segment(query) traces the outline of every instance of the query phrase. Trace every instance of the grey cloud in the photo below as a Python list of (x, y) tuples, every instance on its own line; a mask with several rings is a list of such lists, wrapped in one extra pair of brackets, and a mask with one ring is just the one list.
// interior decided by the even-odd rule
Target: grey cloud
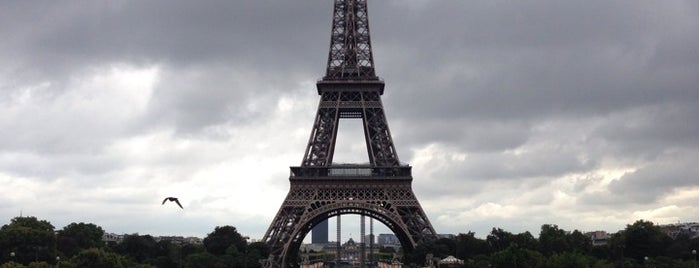
[[(668, 101), (684, 101), (698, 98), (694, 86), (699, 80), (682, 72), (665, 72), (655, 65), (665, 57), (677, 57), (667, 55), (659, 44), (683, 41), (683, 45), (699, 43), (699, 38), (690, 34), (697, 24), (697, 20), (687, 16), (674, 16), (672, 12), (683, 9), (681, 4), (669, 7), (654, 7), (651, 2), (622, 7), (616, 2), (543, 2), (500, 5), (496, 4), (443, 2), (429, 4), (415, 16), (404, 16), (386, 23), (385, 29), (420, 29), (434, 27), (423, 32), (400, 35), (390, 30), (385, 30), (388, 48), (375, 53), (379, 59), (388, 60), (393, 68), (377, 70), (390, 82), (396, 77), (403, 77), (393, 84), (397, 101), (408, 103), (418, 100), (424, 104), (423, 109), (407, 109), (400, 112), (420, 118), (469, 116), (500, 120), (516, 118), (524, 119), (564, 115), (575, 117), (583, 115), (603, 114), (635, 106)], [(699, 62), (684, 59), (681, 67), (690, 70), (699, 68)], [(419, 16), (444, 18), (426, 24)], [(407, 41), (412, 44), (413, 51), (400, 50)], [(676, 25), (684, 25), (683, 30), (670, 30)], [(691, 58), (695, 58), (693, 51), (683, 51)], [(638, 12), (649, 16), (637, 16)]]
[[(436, 119), (424, 122), (420, 124), (416, 124), (412, 118), (399, 118), (400, 120), (390, 122), (396, 131), (395, 139), (399, 146), (413, 146), (411, 147), (423, 146), (437, 140), (451, 147), (470, 152), (500, 152), (511, 149), (514, 149), (524, 144), (531, 134), (530, 126), (523, 123), (515, 122), (488, 121), (472, 120), (462, 120)], [(396, 104), (395, 106), (402, 106), (406, 104)]]
[(117, 169), (124, 166), (125, 162), (121, 158), (110, 155), (97, 154), (91, 155), (65, 153), (60, 155), (53, 155), (49, 157), (31, 152), (25, 153), (6, 153), (0, 154), (0, 170), (7, 174), (22, 177), (37, 178), (41, 178), (49, 180), (54, 180), (61, 177), (72, 177), (73, 179), (84, 178), (85, 181), (94, 181), (94, 178), (109, 171)]
[[(31, 72), (40, 77), (60, 77), (70, 73), (73, 69), (105, 62), (128, 62), (132, 64), (150, 64), (162, 62), (169, 64), (188, 65), (212, 62), (224, 62), (248, 66), (265, 65), (269, 75), (284, 70), (293, 65), (295, 69), (307, 67), (300, 59), (313, 58), (322, 60), (325, 53), (313, 53), (327, 45), (323, 42), (308, 42), (307, 39), (320, 39), (328, 34), (329, 17), (296, 16), (303, 12), (326, 14), (330, 4), (280, 2), (274, 1), (215, 1), (191, 3), (187, 2), (154, 1), (146, 2), (114, 1), (82, 3), (73, 2), (35, 7), (32, 3), (14, 2), (5, 5), (1, 14), (3, 25), (7, 25), (2, 31), (4, 36), (10, 36), (10, 42), (3, 42), (1, 57), (14, 64), (11, 73)], [(319, 19), (327, 22), (322, 24), (316, 23)]]
[[(574, 152), (559, 148), (544, 148), (516, 155), (509, 153), (489, 153), (469, 154), (462, 160), (455, 161), (448, 156), (435, 153), (430, 161), (414, 166), (415, 186), (424, 190), (428, 198), (444, 196), (450, 196), (469, 195), (492, 191), (501, 192), (508, 188), (518, 188), (525, 192), (534, 191), (538, 188), (546, 186), (553, 179), (570, 174), (587, 172), (596, 168), (597, 162), (582, 159)], [(448, 189), (443, 187), (449, 185)]]
[[(460, 197), (460, 202), (505, 204), (514, 193), (541, 193), (552, 187), (551, 181), (572, 174), (590, 174), (605, 168), (638, 167), (603, 191), (587, 193), (601, 184), (597, 177), (576, 180), (567, 193), (578, 201), (575, 208), (606, 207), (605, 213), (655, 201), (680, 188), (694, 186), (696, 155), (699, 119), (698, 54), (699, 4), (695, 1), (537, 1), (531, 2), (370, 0), (372, 43), (377, 72), (386, 82), (385, 108), (402, 162), (415, 162), (415, 152), (433, 144), (442, 147), (433, 160), (414, 166), (414, 185), (423, 203), (439, 202), (440, 197)], [(153, 174), (173, 174), (178, 178), (212, 167), (201, 163), (234, 163), (238, 155), (227, 157), (205, 150), (168, 156), (151, 155), (139, 160), (103, 150), (105, 145), (156, 131), (174, 132), (176, 141), (199, 141), (218, 148), (217, 142), (239, 139), (230, 133), (243, 131), (278, 132), (283, 136), (303, 128), (305, 136), (298, 147), (264, 141), (244, 152), (265, 165), (264, 154), (285, 155), (294, 150), (300, 159), (315, 107), (300, 109), (310, 115), (277, 117), (273, 109), (279, 99), (317, 98), (313, 87), (298, 89), (299, 85), (323, 76), (328, 47), (332, 1), (295, 1), (249, 0), (191, 2), (152, 1), (66, 2), (49, 5), (26, 1), (7, 2), (0, 11), (0, 63), (0, 105), (12, 107), (27, 88), (46, 83), (51, 86), (33, 89), (32, 109), (16, 109), (22, 113), (0, 115), (0, 176), (64, 177), (74, 185), (102, 185), (107, 189), (124, 180), (119, 170), (135, 169), (143, 183), (156, 183)], [(72, 80), (82, 78), (91, 70), (114, 64), (161, 69), (160, 77), (145, 111), (121, 120), (84, 110), (67, 114), (56, 100), (69, 101), (64, 94), (74, 94)], [(511, 220), (508, 229), (523, 230), (524, 221), (534, 222), (533, 232), (543, 223), (574, 220), (550, 218), (552, 194), (527, 199), (528, 217)], [(117, 216), (95, 212), (90, 216), (106, 227), (137, 232), (156, 229), (131, 221), (135, 214), (120, 211)], [(474, 219), (472, 227), (501, 226), (501, 218)], [(209, 231), (217, 220), (202, 216), (205, 221), (193, 229)], [(279, 182), (286, 182), (286, 167), (281, 167)], [(220, 136), (208, 135), (208, 130), (220, 128)], [(464, 155), (464, 161), (449, 156), (446, 152)], [(134, 202), (112, 198), (102, 203)], [(302, 104), (315, 106), (317, 99)]]
[[(699, 173), (699, 168), (694, 160), (696, 156), (693, 152), (688, 154), (677, 154), (645, 166), (631, 173), (627, 173), (618, 180), (612, 182), (609, 186), (610, 193), (621, 198), (627, 202), (645, 204), (655, 201), (670, 194), (675, 190), (685, 187), (693, 187), (698, 185), (697, 180)], [(691, 159), (686, 157), (691, 155)]]
[(659, 155), (664, 154), (671, 150), (694, 148), (699, 146), (696, 137), (699, 137), (699, 100), (686, 103), (666, 103), (659, 105), (642, 107), (635, 109), (610, 115), (605, 123), (594, 129), (591, 135), (598, 138), (606, 144), (606, 150), (611, 153), (630, 156), (640, 160), (653, 160)]

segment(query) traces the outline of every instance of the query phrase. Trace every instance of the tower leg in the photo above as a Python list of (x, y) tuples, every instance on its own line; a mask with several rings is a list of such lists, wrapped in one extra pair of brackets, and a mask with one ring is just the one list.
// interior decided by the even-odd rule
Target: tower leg
[(365, 268), (366, 245), (365, 240), (365, 216), (361, 214), (360, 219), (360, 251), (359, 260), (360, 264), (359, 267), (361, 268)]
[(341, 216), (339, 215), (337, 216), (336, 229), (336, 268), (340, 267), (342, 252), (341, 247)]

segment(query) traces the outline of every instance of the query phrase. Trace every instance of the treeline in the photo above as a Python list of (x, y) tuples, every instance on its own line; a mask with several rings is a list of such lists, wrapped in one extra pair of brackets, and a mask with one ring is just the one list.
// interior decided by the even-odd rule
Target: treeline
[(528, 267), (554, 268), (565, 267), (588, 267), (601, 268), (624, 267), (628, 268), (641, 267), (696, 268), (696, 251), (699, 251), (699, 238), (692, 239), (686, 234), (681, 234), (673, 239), (662, 231), (660, 227), (648, 221), (639, 220), (611, 236), (606, 245), (593, 246), (590, 238), (578, 230), (568, 231), (561, 229), (556, 225), (547, 224), (542, 225), (537, 239), (529, 232), (515, 234), (494, 227), (485, 239), (476, 238), (472, 232), (457, 235), (455, 239), (439, 239), (435, 241), (420, 244), (415, 250), (404, 257), (404, 261), (411, 266), (421, 267), (426, 261), (425, 255), (431, 253), (436, 257), (434, 261), (451, 255), (464, 261), (463, 267)]
[(32, 217), (16, 217), (0, 228), (0, 268), (13, 268), (17, 267), (42, 268), (60, 267), (64, 268), (81, 267), (119, 268), (134, 267), (142, 268), (151, 267), (242, 267), (257, 268), (262, 265), (257, 261), (269, 255), (268, 247), (263, 243), (247, 243), (246, 238), (237, 232), (236, 228), (231, 226), (216, 227), (213, 232), (205, 237), (202, 245), (186, 244), (162, 240), (157, 242), (151, 235), (126, 235), (121, 243), (103, 242), (104, 229), (92, 223), (72, 223), (57, 231), (50, 222)]
[[(121, 243), (105, 243), (102, 239), (104, 232), (102, 228), (91, 223), (72, 223), (57, 231), (50, 222), (32, 217), (18, 217), (0, 228), (0, 268), (21, 267), (41, 268), (58, 267), (165, 267), (242, 267), (257, 268), (262, 266), (259, 260), (266, 259), (270, 250), (264, 243), (258, 242), (248, 244), (245, 237), (238, 233), (235, 227), (229, 226), (217, 227), (204, 238), (202, 245), (184, 244), (164, 240), (158, 241), (150, 235), (126, 235)], [(473, 232), (458, 234), (455, 239), (446, 238), (420, 243), (413, 252), (405, 253), (401, 260), (408, 267), (423, 267), (427, 262), (426, 256), (434, 256), (433, 263), (450, 255), (465, 261), (460, 267), (534, 267), (550, 268), (567, 267), (593, 267), (597, 268), (618, 267), (664, 267), (695, 268), (696, 255), (691, 250), (699, 250), (699, 239), (681, 234), (673, 239), (651, 222), (641, 220), (612, 235), (606, 245), (593, 246), (590, 238), (577, 230), (570, 232), (550, 224), (542, 225), (538, 237), (534, 237), (530, 232), (515, 234), (494, 227), (485, 239), (477, 238)]]

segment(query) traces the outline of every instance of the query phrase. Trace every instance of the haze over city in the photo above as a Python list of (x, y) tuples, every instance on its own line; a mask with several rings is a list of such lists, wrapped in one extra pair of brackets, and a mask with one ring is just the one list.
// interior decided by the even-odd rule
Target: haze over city
[[(289, 166), (300, 165), (319, 99), (314, 84), (326, 72), (332, 1), (154, 1), (64, 2), (53, 5), (28, 1), (7, 2), (0, 11), (0, 126), (0, 217), (6, 221), (21, 214), (47, 220), (58, 228), (73, 222), (91, 222), (109, 232), (203, 237), (217, 226), (230, 225), (253, 239), (261, 239), (289, 190)], [(465, 1), (383, 0), (369, 2), (370, 24), (376, 73), (387, 83), (383, 103), (400, 160), (413, 166), (413, 190), (438, 234), (474, 232), (482, 238), (495, 226), (513, 232), (537, 232), (542, 224), (556, 224), (564, 229), (617, 231), (641, 218), (661, 224), (698, 220), (699, 210), (699, 49), (699, 1)], [(335, 161), (366, 162), (366, 148), (358, 124), (341, 122)], [(177, 196), (185, 209), (160, 202), (167, 196)], [(344, 229), (343, 237), (358, 237), (358, 224)]]

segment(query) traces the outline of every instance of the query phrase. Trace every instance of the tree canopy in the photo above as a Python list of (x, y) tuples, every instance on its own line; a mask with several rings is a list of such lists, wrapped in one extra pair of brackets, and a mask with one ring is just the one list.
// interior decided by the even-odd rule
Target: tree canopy
[[(92, 223), (71, 223), (54, 233), (54, 227), (50, 222), (32, 217), (16, 217), (0, 228), (0, 268), (49, 267), (163, 267), (167, 268), (186, 267), (240, 267), (261, 268), (260, 260), (269, 257), (269, 246), (263, 242), (247, 243), (247, 239), (233, 226), (218, 226), (203, 239), (203, 244), (186, 244), (164, 240), (158, 241), (150, 235), (126, 235), (121, 243), (105, 245), (102, 240), (104, 229)], [(443, 238), (419, 243), (413, 252), (403, 252), (402, 262), (409, 267), (419, 267), (427, 262), (427, 255), (440, 260), (450, 255), (464, 260), (463, 267), (534, 267), (543, 268), (566, 267), (594, 267), (598, 268), (615, 267), (693, 267), (694, 256), (690, 251), (699, 249), (699, 239), (683, 235), (671, 238), (658, 226), (649, 221), (639, 220), (612, 235), (606, 245), (593, 247), (591, 239), (580, 230), (567, 231), (554, 224), (542, 224), (538, 238), (528, 232), (512, 233), (495, 226), (485, 239), (477, 238), (473, 232), (460, 233), (453, 238)], [(393, 252), (383, 248), (381, 252)]]

